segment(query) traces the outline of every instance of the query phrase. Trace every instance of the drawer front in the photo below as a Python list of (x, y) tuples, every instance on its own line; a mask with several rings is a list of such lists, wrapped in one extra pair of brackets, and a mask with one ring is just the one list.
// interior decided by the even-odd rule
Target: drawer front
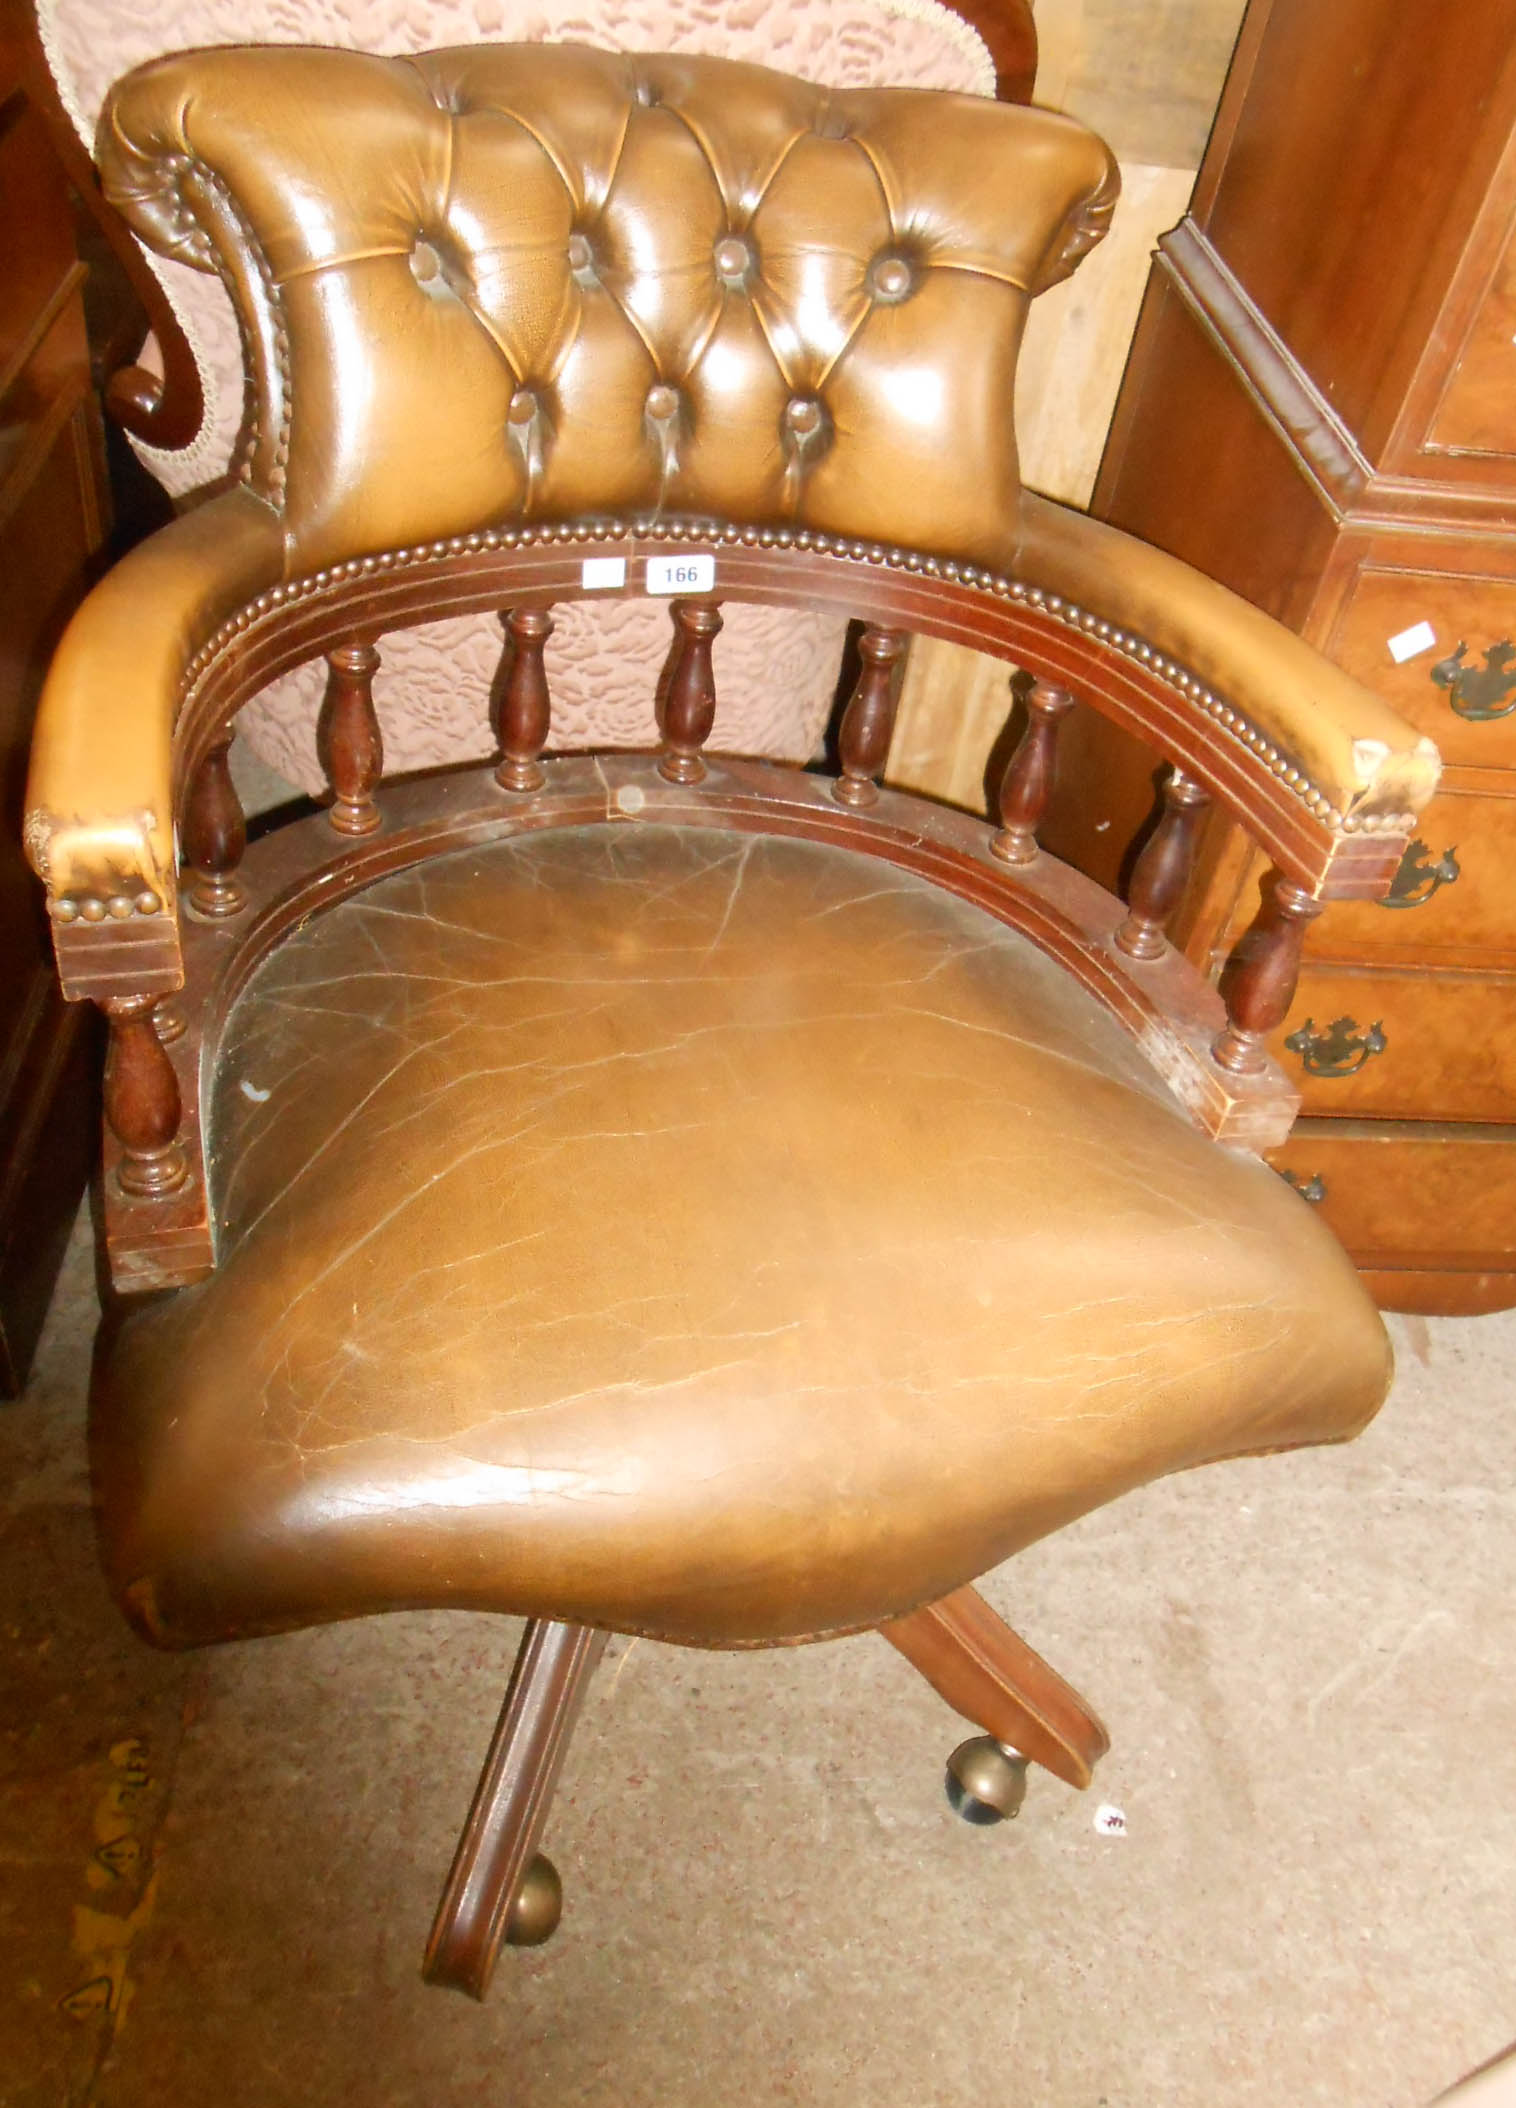
[(1516, 782), (1511, 797), (1443, 788), (1419, 819), (1416, 833), (1385, 902), (1333, 902), (1309, 929), (1310, 956), (1325, 961), (1377, 961), (1516, 970)]
[(1516, 976), (1326, 966), (1307, 963), (1291, 1010), (1271, 1049), (1289, 1077), (1302, 1088), (1302, 1111), (1319, 1116), (1497, 1122), (1516, 1120)]
[[(1323, 646), (1325, 653), (1432, 737), (1448, 764), (1516, 768), (1516, 579), (1453, 573), (1365, 568)], [(1389, 643), (1422, 629), (1431, 638), (1398, 664)]]
[(1372, 1269), (1516, 1271), (1516, 1127), (1471, 1129), (1379, 1126), (1373, 1123), (1304, 1120), (1269, 1160), (1314, 1204), (1362, 1268)]

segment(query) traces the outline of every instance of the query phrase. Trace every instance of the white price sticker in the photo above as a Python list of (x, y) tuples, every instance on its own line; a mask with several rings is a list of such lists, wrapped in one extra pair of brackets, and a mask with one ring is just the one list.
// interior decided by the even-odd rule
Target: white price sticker
[(710, 553), (669, 557), (648, 558), (646, 568), (646, 591), (650, 594), (698, 593), (711, 590), (715, 582), (715, 558)]
[(587, 590), (619, 589), (625, 586), (627, 565), (624, 557), (598, 557), (585, 559), (582, 565), (582, 586)]
[(1387, 639), (1387, 647), (1394, 661), (1399, 665), (1434, 647), (1436, 640), (1435, 633), (1430, 623), (1424, 620)]

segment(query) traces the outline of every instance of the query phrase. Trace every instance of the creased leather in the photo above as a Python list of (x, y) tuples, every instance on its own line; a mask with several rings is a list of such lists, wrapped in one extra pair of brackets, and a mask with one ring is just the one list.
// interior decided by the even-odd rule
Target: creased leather
[(530, 1612), (701, 1642), (762, 1641), (873, 1622), (949, 1592), (1044, 1532), (1160, 1473), (1242, 1452), (1350, 1436), (1382, 1398), (1389, 1370), (1385, 1330), (1336, 1241), (1270, 1170), (1199, 1136), (1110, 1017), (1025, 940), (921, 879), (849, 852), (761, 836), (621, 825), (495, 844), (388, 878), (309, 925), (265, 963), (233, 1016), (212, 1110), (225, 1246), (217, 1275), (131, 1316), (102, 1367), (93, 1438), (104, 1536), (115, 1584), (156, 1637), (177, 1644), (421, 1603)]

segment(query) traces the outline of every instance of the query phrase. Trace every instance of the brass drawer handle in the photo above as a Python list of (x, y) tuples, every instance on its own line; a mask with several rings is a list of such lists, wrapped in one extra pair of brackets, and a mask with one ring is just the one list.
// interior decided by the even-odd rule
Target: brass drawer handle
[(1324, 1201), (1327, 1195), (1327, 1184), (1320, 1173), (1314, 1173), (1305, 1178), (1288, 1168), (1281, 1168), (1280, 1175), (1284, 1181), (1306, 1201), (1316, 1206)]
[(1307, 1074), (1329, 1079), (1340, 1079), (1353, 1076), (1374, 1056), (1383, 1052), (1387, 1044), (1381, 1020), (1361, 1031), (1351, 1017), (1342, 1016), (1321, 1032), (1310, 1018), (1284, 1041), (1286, 1049), (1299, 1055)]
[(1415, 838), (1406, 849), (1390, 887), (1380, 903), (1384, 908), (1409, 909), (1426, 904), (1442, 886), (1456, 882), (1462, 874), (1455, 847), (1448, 847), (1434, 862), (1428, 844)]
[(1483, 667), (1465, 665), (1466, 641), (1460, 640), (1453, 653), (1430, 667), (1431, 681), (1448, 692), (1451, 709), (1462, 718), (1475, 722), (1495, 721), (1516, 712), (1516, 644), (1507, 638), (1485, 647)]

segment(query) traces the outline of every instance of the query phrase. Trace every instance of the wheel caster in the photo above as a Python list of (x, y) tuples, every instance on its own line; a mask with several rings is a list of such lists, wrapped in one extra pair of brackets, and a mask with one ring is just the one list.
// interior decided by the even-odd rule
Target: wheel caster
[(947, 1765), (945, 1785), (948, 1802), (962, 1819), (976, 1825), (991, 1825), (1017, 1816), (1027, 1791), (1028, 1759), (986, 1734), (966, 1741), (953, 1751)]
[(505, 1937), (507, 1944), (527, 1947), (541, 1945), (549, 1939), (559, 1923), (562, 1909), (562, 1884), (555, 1866), (545, 1855), (537, 1854), (528, 1864), (507, 1918)]

